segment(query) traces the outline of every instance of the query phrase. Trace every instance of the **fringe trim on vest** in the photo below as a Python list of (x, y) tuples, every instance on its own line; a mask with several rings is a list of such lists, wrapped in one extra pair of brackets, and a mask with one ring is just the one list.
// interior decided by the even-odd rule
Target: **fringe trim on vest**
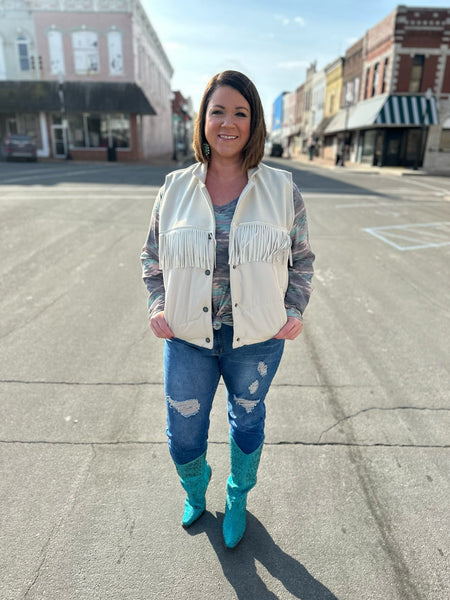
[(210, 246), (211, 242), (215, 243), (214, 237), (211, 233), (196, 229), (187, 228), (185, 229), (178, 229), (165, 233), (160, 233), (159, 238), (159, 261), (160, 269), (165, 270), (175, 268), (182, 268), (195, 267), (204, 269), (211, 268)]
[(276, 262), (287, 263), (290, 256), (291, 248), (291, 240), (288, 233), (272, 226), (263, 224), (252, 223), (239, 226), (230, 230), (229, 258), (229, 264), (240, 264), (252, 262)]

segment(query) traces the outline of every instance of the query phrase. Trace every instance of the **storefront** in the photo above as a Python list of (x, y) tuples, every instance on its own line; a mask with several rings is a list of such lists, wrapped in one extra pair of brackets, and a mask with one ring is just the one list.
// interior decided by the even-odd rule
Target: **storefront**
[(141, 152), (138, 126), (140, 118), (144, 115), (156, 115), (155, 111), (142, 91), (135, 83), (119, 83), (66, 82), (62, 85), (55, 82), (0, 82), (0, 133), (2, 137), (8, 133), (18, 133), (30, 135), (35, 141), (38, 149), (38, 156), (66, 159), (103, 160), (112, 156), (119, 161), (132, 161), (141, 159)]
[(384, 94), (341, 110), (324, 130), (328, 146), (333, 145), (333, 141), (340, 138), (354, 141), (353, 152), (349, 153), (349, 159), (357, 162), (380, 166), (399, 166), (416, 168), (422, 166), (423, 162), (429, 126), (439, 124), (435, 98), (415, 95), (390, 95)]

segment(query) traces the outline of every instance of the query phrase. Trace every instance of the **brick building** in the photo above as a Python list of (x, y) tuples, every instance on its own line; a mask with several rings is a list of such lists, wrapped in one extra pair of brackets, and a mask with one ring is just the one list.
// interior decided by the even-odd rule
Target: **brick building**
[(161, 44), (139, 0), (7, 0), (4, 5), (0, 27), (0, 136), (10, 133), (23, 133), (31, 135), (37, 140), (38, 156), (104, 161), (107, 148), (113, 148), (118, 161), (132, 161), (170, 152), (173, 147), (170, 84), (173, 70)]
[[(430, 170), (448, 170), (450, 103), (450, 9), (436, 8), (414, 8), (399, 5), (391, 14), (366, 32), (365, 36), (347, 51), (344, 69), (344, 89), (348, 87), (353, 75), (354, 86), (361, 72), (358, 103), (352, 104), (341, 100), (342, 109), (332, 120), (326, 130), (327, 136), (336, 138), (342, 135), (345, 140), (346, 159), (372, 164), (416, 167), (423, 166)], [(350, 73), (350, 55), (355, 57), (354, 72)]]
[(190, 98), (185, 98), (180, 91), (174, 91), (172, 95), (172, 117), (173, 121), (172, 128), (174, 138), (173, 145), (173, 157), (176, 161), (179, 155), (186, 156), (190, 147), (192, 146), (193, 136), (192, 104)]

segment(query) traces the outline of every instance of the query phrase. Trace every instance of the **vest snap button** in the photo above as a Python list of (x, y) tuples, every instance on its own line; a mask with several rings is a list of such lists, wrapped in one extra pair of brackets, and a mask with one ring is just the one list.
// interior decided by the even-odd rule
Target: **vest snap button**
[(208, 312), (209, 308), (208, 310), (208, 307), (203, 307), (203, 311), (206, 312)]
[(205, 275), (209, 276), (210, 274), (210, 270), (208, 269), (206, 270), (205, 271)]
[(210, 343), (210, 338), (208, 337), (205, 339), (206, 343)]

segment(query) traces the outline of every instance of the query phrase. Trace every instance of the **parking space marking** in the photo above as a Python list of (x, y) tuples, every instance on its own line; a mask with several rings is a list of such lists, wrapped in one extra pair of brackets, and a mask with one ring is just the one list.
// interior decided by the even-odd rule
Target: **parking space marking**
[(7, 184), (25, 181), (30, 180), (47, 179), (69, 175), (92, 174), (96, 173), (111, 167), (106, 167), (102, 166), (104, 167), (100, 167), (89, 169), (70, 170), (58, 171), (53, 171), (47, 170), (44, 172), (40, 172), (40, 174), (32, 174), (28, 173), (24, 175), (3, 179), (2, 184)]
[(380, 227), (370, 228), (364, 228), (365, 231), (377, 238), (401, 251), (416, 250), (420, 249), (442, 247), (450, 244), (450, 221), (442, 222), (418, 224), (410, 224)]

